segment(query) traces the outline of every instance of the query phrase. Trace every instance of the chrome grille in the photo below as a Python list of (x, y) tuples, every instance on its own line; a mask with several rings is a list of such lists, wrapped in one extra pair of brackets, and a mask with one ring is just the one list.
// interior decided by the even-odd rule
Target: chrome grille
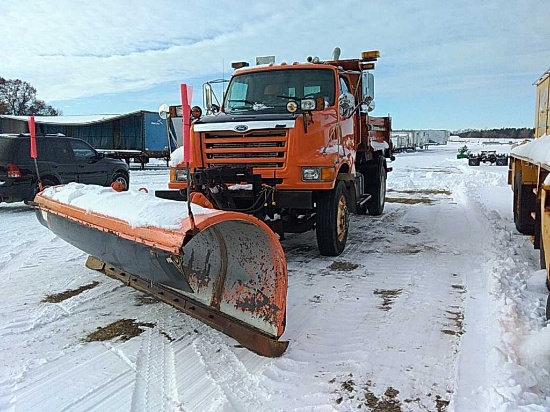
[(257, 130), (242, 134), (231, 131), (208, 132), (202, 133), (203, 158), (206, 166), (213, 167), (244, 165), (259, 168), (283, 168), (286, 162), (287, 142), (287, 129), (273, 129), (271, 130)]

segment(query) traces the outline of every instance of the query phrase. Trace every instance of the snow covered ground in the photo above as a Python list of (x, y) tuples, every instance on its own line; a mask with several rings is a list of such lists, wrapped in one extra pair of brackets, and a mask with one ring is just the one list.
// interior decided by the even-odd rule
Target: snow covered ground
[[(234, 340), (171, 308), (83, 266), (87, 256), (58, 238), (39, 224), (32, 211), (22, 204), (0, 204), (0, 411), (313, 411), (550, 411), (550, 330), (544, 316), (546, 298), (545, 277), (529, 239), (516, 233), (512, 217), (512, 193), (507, 184), (507, 168), (488, 165), (469, 167), (466, 160), (455, 159), (461, 142), (398, 155), (388, 179), (388, 202), (383, 216), (353, 216), (349, 242), (344, 254), (336, 258), (318, 256), (314, 233), (288, 236), (282, 243), (287, 255), (289, 274), (287, 329), (283, 337), (291, 342), (287, 351), (278, 359), (262, 358), (238, 346)], [(167, 170), (132, 171), (132, 191), (144, 186), (150, 190), (166, 188)], [(93, 332), (109, 333), (105, 326), (124, 324), (126, 335), (100, 341)], [(470, 149), (509, 152), (510, 145), (488, 147), (473, 143)]]

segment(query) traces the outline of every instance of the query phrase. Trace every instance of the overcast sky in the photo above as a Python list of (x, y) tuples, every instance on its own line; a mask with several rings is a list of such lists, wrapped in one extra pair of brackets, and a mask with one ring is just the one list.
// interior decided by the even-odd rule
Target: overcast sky
[(508, 127), (534, 127), (535, 82), (550, 66), (550, 0), (356, 0), (201, 1), (139, 0), (3, 0), (0, 9), (0, 77), (27, 81), (37, 88), (39, 97), (68, 115), (122, 113), (143, 109), (156, 111), (161, 103), (179, 104), (179, 83), (188, 83), (194, 86), (194, 103), (200, 103), (202, 82), (231, 74), (230, 62), (244, 60), (253, 63), (256, 56), (275, 55), (277, 62), (304, 61), (309, 54), (328, 60), (335, 46), (342, 48), (341, 58), (357, 58), (363, 50), (380, 49), (381, 57), (376, 66), (376, 115), (392, 114), (394, 129), (409, 128), (450, 129)]

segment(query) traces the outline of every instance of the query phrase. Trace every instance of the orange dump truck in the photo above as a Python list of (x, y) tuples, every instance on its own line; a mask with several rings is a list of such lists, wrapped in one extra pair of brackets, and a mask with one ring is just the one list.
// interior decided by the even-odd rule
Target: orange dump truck
[[(216, 114), (204, 116), (191, 124), (190, 163), (182, 161), (170, 169), (169, 190), (156, 191), (156, 196), (169, 199), (185, 200), (192, 194), (202, 202), (220, 210), (241, 212), (255, 216), (265, 223), (282, 238), (285, 233), (301, 233), (315, 228), (319, 250), (323, 255), (336, 256), (342, 253), (348, 240), (349, 213), (377, 215), (383, 213), (386, 191), (387, 159), (393, 159), (390, 140), (391, 117), (370, 117), (374, 104), (374, 77), (372, 71), (379, 56), (379, 51), (364, 52), (359, 59), (339, 59), (340, 50), (336, 48), (329, 62), (309, 57), (305, 63), (273, 63), (252, 67), (243, 62), (233, 64), (235, 70), (229, 82), (219, 112), (208, 103), (207, 112)], [(211, 89), (206, 88), (205, 102), (212, 102)]]
[[(515, 225), (519, 232), (531, 236), (535, 248), (540, 250), (540, 257), (541, 269), (546, 269), (546, 285), (550, 291), (550, 150), (550, 113), (549, 106), (550, 84), (550, 70), (548, 70), (536, 81), (537, 93), (535, 115), (535, 137), (533, 141), (518, 145), (511, 149), (508, 182), (513, 190), (513, 213)], [(547, 301), (546, 315), (550, 320), (550, 295)]]

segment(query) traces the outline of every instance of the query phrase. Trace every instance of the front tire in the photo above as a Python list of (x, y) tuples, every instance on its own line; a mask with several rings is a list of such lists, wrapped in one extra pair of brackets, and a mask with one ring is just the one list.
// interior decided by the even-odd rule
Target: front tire
[(325, 256), (339, 256), (343, 251), (346, 245), (348, 235), (349, 223), (349, 219), (348, 198), (346, 192), (344, 181), (337, 181), (334, 189), (325, 193), (319, 193), (317, 201), (316, 228), (316, 234), (318, 246), (320, 253)]
[(120, 172), (115, 174), (113, 178), (112, 183), (120, 183), (123, 187), (123, 191), (127, 191), (129, 188), (129, 176), (126, 174)]

